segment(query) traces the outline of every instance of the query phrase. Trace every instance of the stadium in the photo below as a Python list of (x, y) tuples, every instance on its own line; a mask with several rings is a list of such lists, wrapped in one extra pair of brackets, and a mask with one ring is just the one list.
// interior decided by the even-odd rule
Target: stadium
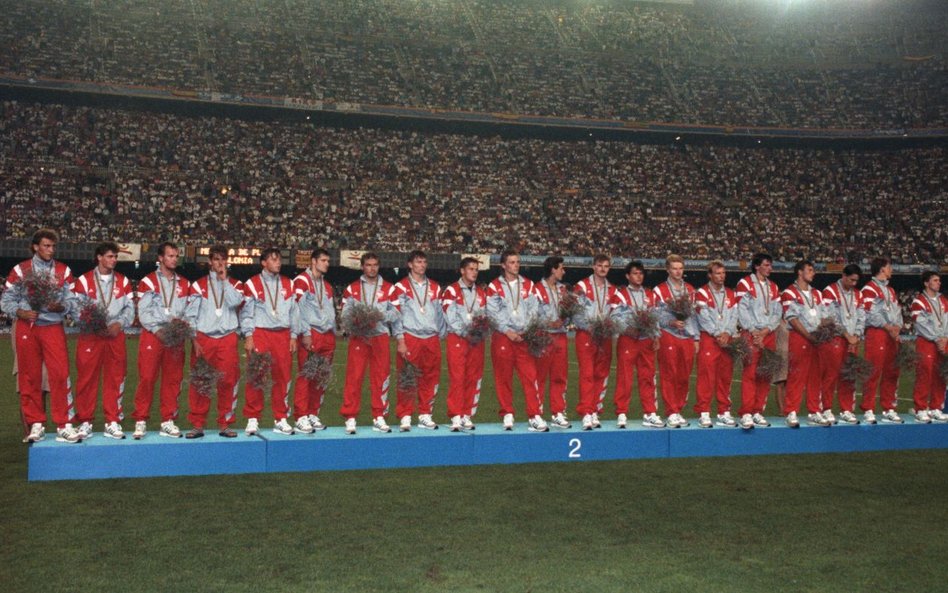
[[(517, 251), (525, 281), (541, 283), (549, 256), (561, 256), (570, 288), (590, 278), (600, 253), (609, 256), (608, 283), (622, 287), (629, 262), (641, 261), (648, 289), (665, 282), (668, 254), (683, 256), (685, 280), (696, 288), (708, 283), (710, 263), (722, 261), (728, 290), (752, 273), (756, 254), (769, 253), (779, 290), (794, 286), (800, 260), (812, 261), (814, 288), (830, 287), (856, 263), (863, 288), (878, 257), (888, 258), (903, 348), (920, 340), (913, 303), (925, 298), (924, 272), (948, 273), (946, 3), (926, 0), (26, 0), (2, 3), (0, 15), (0, 270), (8, 280), (36, 248), (38, 228), (56, 231), (55, 257), (79, 277), (96, 269), (98, 246), (118, 243), (116, 271), (127, 277), (137, 304), (169, 241), (180, 249), (176, 271), (192, 283), (213, 270), (213, 245), (229, 248), (229, 277), (248, 285), (273, 247), (285, 277), (305, 274), (320, 249), (328, 251), (331, 308), (341, 315), (348, 286), (359, 283), (364, 253), (375, 252), (383, 281), (412, 283), (412, 251), (426, 253), (428, 277), (443, 288), (455, 282), (465, 257), (479, 261), (478, 285), (505, 280), (505, 250)], [(749, 431), (696, 426), (697, 369), (690, 368), (684, 428), (640, 429), (640, 386), (633, 390), (628, 434), (618, 431), (612, 405), (618, 362), (611, 358), (601, 431), (581, 431), (579, 337), (584, 328), (569, 324), (566, 403), (571, 430), (528, 435), (522, 384), (514, 380), (515, 432), (504, 434), (489, 345), (472, 439), (498, 438), (495, 452), (475, 462), (453, 448), (468, 436), (448, 432), (449, 357), (439, 366), (433, 415), (442, 430), (374, 435), (369, 386), (363, 386), (358, 440), (343, 440), (347, 357), (354, 337), (339, 331), (321, 415), (326, 432), (270, 437), (270, 398), (266, 398), (260, 441), (299, 447), (301, 462), (266, 470), (226, 470), (252, 461), (242, 413), (250, 370), (242, 342), (234, 446), (225, 463), (194, 461), (221, 440), (153, 439), (164, 413), (154, 401), (144, 441), (123, 440), (96, 479), (68, 480), (71, 460), (105, 448), (103, 403), (97, 403), (90, 442), (56, 444), (50, 420), (43, 443), (23, 444), (29, 424), (21, 406), (14, 308), (0, 315), (0, 442), (6, 522), (0, 550), (0, 576), (10, 591), (112, 589), (139, 591), (469, 591), (937, 591), (946, 588), (938, 566), (948, 551), (939, 512), (948, 478), (944, 425), (914, 422), (915, 366), (902, 368), (894, 404), (906, 425), (785, 429), (781, 390), (771, 389), (763, 412), (776, 426), (754, 430), (753, 445), (721, 445)], [(128, 433), (148, 322), (139, 312), (127, 326), (126, 429)], [(65, 319), (71, 389), (78, 382), (81, 324), (75, 314)], [(154, 473), (109, 470), (141, 460), (135, 442), (170, 456)], [(650, 453), (648, 438), (689, 443), (679, 455)], [(177, 410), (182, 431), (190, 427), (187, 367)], [(38, 458), (73, 450), (39, 482)], [(735, 412), (742, 399), (742, 369), (734, 366), (730, 390)], [(585, 457), (546, 452), (583, 438)], [(321, 440), (336, 443), (332, 459), (311, 453)], [(401, 357), (397, 341), (385, 338), (390, 361)]]

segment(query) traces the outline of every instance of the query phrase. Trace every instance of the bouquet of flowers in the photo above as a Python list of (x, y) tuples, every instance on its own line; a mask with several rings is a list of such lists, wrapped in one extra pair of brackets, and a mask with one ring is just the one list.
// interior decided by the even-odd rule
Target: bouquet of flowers
[(107, 337), (109, 333), (108, 322), (108, 316), (106, 310), (95, 302), (91, 301), (82, 307), (77, 323), (79, 330), (82, 335), (94, 335), (103, 337)]
[(598, 317), (590, 324), (590, 333), (597, 344), (611, 340), (618, 332), (617, 324), (611, 316), (605, 316), (603, 317)]
[(564, 321), (576, 315), (582, 311), (582, 308), (575, 293), (571, 291), (566, 291), (560, 295), (558, 306), (558, 315), (560, 320)]
[(635, 313), (628, 318), (622, 331), (623, 335), (634, 338), (647, 337), (655, 337), (659, 335), (659, 329), (658, 318), (654, 311), (649, 309), (637, 309)]
[(738, 336), (730, 340), (723, 348), (726, 354), (735, 362), (739, 362), (744, 365), (751, 353), (751, 346), (747, 338), (743, 336)]
[(843, 334), (843, 328), (837, 323), (835, 319), (829, 318), (824, 318), (816, 329), (809, 334), (814, 344), (818, 345), (826, 343)]
[(299, 370), (299, 376), (310, 381), (315, 383), (319, 389), (326, 389), (330, 382), (332, 377), (332, 362), (330, 358), (311, 352), (303, 365)]
[(384, 321), (384, 314), (376, 308), (357, 301), (350, 307), (346, 311), (341, 320), (341, 327), (343, 331), (351, 337), (365, 338), (372, 336), (376, 329), (378, 323)]
[(398, 372), (397, 387), (398, 391), (411, 391), (417, 389), (418, 385), (418, 381), (421, 375), (421, 371), (417, 366), (406, 360), (403, 360), (404, 364)]
[(904, 343), (899, 343), (895, 363), (902, 371), (914, 371), (919, 359), (919, 357), (915, 349), (908, 344)]
[(756, 375), (761, 379), (772, 382), (774, 378), (781, 374), (784, 371), (786, 363), (785, 357), (774, 350), (766, 348), (760, 348), (761, 355), (756, 368)]
[(214, 367), (202, 356), (198, 358), (194, 366), (190, 371), (189, 382), (199, 396), (210, 398), (216, 390), (218, 383), (223, 376), (223, 373)]
[(694, 308), (691, 296), (686, 291), (686, 293), (676, 297), (665, 303), (670, 313), (679, 321), (685, 321), (691, 317), (694, 313)]
[(844, 382), (851, 384), (860, 384), (869, 378), (873, 371), (873, 364), (864, 358), (853, 354), (848, 354), (841, 368), (840, 377)]
[(272, 365), (272, 357), (269, 352), (261, 353), (253, 351), (248, 355), (247, 366), (247, 384), (266, 393), (272, 390), (273, 383), (271, 371)]
[(527, 326), (522, 334), (522, 338), (527, 345), (530, 354), (536, 358), (543, 356), (552, 343), (553, 339), (552, 335), (546, 330), (544, 325), (538, 318), (534, 318)]
[(494, 323), (483, 309), (476, 312), (472, 315), (471, 322), (466, 333), (466, 339), (473, 344), (478, 344), (486, 340), (496, 328)]
[(26, 273), (18, 284), (20, 284), (32, 311), (38, 312), (49, 307), (59, 302), (61, 294), (61, 290), (53, 274), (39, 274), (32, 270)]
[(186, 342), (194, 337), (194, 333), (189, 323), (181, 318), (175, 317), (165, 324), (160, 331), (159, 336), (163, 344), (169, 348), (183, 348)]

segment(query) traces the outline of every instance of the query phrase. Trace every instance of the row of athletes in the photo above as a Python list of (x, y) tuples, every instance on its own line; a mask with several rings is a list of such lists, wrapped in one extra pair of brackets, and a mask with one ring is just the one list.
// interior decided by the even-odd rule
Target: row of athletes
[[(708, 268), (708, 284), (696, 290), (684, 280), (684, 259), (673, 254), (666, 259), (667, 280), (651, 290), (643, 286), (645, 267), (635, 260), (625, 267), (626, 287), (609, 283), (610, 257), (596, 255), (591, 274), (573, 287), (581, 310), (569, 320), (576, 328), (575, 349), (579, 367), (578, 413), (584, 430), (598, 428), (605, 399), (614, 345), (617, 351), (617, 382), (614, 399), (617, 427), (627, 426), (633, 383), (637, 382), (644, 426), (677, 428), (690, 424), (682, 415), (696, 355), (698, 372), (695, 412), (700, 426), (768, 427), (763, 413), (771, 383), (755, 373), (763, 349), (776, 349), (776, 331), (783, 321), (789, 326), (787, 386), (781, 412), (790, 427), (800, 426), (796, 415), (806, 392), (807, 421), (812, 424), (857, 423), (854, 385), (840, 378), (843, 359), (863, 342), (874, 371), (864, 384), (860, 407), (864, 422), (875, 423), (876, 390), (881, 390), (882, 422), (903, 422), (895, 410), (902, 310), (888, 281), (892, 271), (887, 259), (872, 260), (871, 280), (859, 291), (860, 267), (847, 265), (840, 279), (820, 291), (811, 286), (815, 267), (805, 260), (796, 264), (796, 282), (781, 292), (771, 279), (772, 257), (757, 253), (751, 271), (733, 290), (725, 286), (725, 265), (713, 261)], [(559, 317), (559, 302), (565, 292), (563, 258), (547, 258), (542, 281), (535, 283), (519, 274), (519, 254), (506, 250), (501, 256), (502, 273), (484, 289), (477, 284), (478, 260), (464, 258), (458, 281), (443, 289), (426, 275), (427, 257), (417, 250), (408, 259), (409, 275), (392, 285), (379, 276), (379, 257), (369, 252), (361, 257), (362, 276), (344, 290), (342, 316), (357, 302), (380, 310), (383, 318), (369, 336), (349, 339), (341, 413), (348, 433), (355, 433), (364, 379), (368, 373), (374, 431), (389, 432), (390, 336), (397, 338), (397, 368), (408, 361), (421, 371), (416, 389), (397, 391), (396, 409), (400, 430), (410, 431), (415, 414), (418, 428), (438, 429), (432, 417), (441, 367), (441, 343), (444, 339), (450, 382), (447, 399), (451, 430), (472, 430), (480, 395), (486, 345), (469, 339), (472, 321), (483, 309), (496, 327), (490, 341), (496, 393), (504, 429), (514, 429), (513, 374), (519, 374), (530, 432), (572, 426), (566, 416), (567, 322)], [(238, 336), (243, 336), (245, 351), (270, 352), (272, 359), (271, 409), (276, 433), (308, 433), (325, 428), (319, 417), (325, 389), (299, 376), (293, 395), (295, 425), (289, 423), (292, 355), (301, 366), (311, 351), (332, 359), (336, 345), (336, 318), (331, 285), (324, 279), (330, 260), (327, 250), (313, 250), (310, 267), (294, 279), (280, 275), (281, 252), (270, 248), (261, 254), (262, 271), (244, 284), (228, 276), (227, 250), (220, 246), (210, 249), (210, 274), (192, 283), (176, 273), (178, 248), (167, 242), (158, 248), (158, 269), (140, 281), (137, 312), (143, 329), (139, 345), (134, 438), (143, 438), (160, 373), (160, 436), (180, 437), (176, 423), (185, 350), (166, 347), (160, 338), (172, 318), (185, 318), (195, 330), (192, 362), (200, 355), (223, 374), (217, 389), (217, 422), (221, 436), (233, 437), (239, 377)], [(96, 249), (96, 268), (75, 280), (67, 266), (54, 260), (56, 233), (41, 229), (33, 238), (34, 257), (17, 265), (9, 274), (1, 310), (18, 318), (15, 331), (21, 409), (32, 442), (43, 439), (46, 419), (41, 388), (42, 365), (48, 369), (52, 413), (59, 441), (75, 442), (91, 436), (100, 377), (103, 382), (104, 436), (124, 439), (122, 397), (126, 371), (125, 332), (135, 316), (130, 282), (115, 270), (118, 246), (105, 242)], [(945, 384), (938, 370), (948, 344), (948, 299), (941, 295), (939, 275), (928, 271), (922, 276), (923, 290), (912, 304), (919, 355), (914, 393), (916, 421), (944, 423)], [(77, 388), (74, 406), (62, 318), (95, 301), (108, 311), (109, 336), (81, 335), (77, 347)], [(634, 315), (643, 308), (656, 311), (658, 334), (596, 341), (590, 331), (597, 317)], [(56, 305), (34, 312), (17, 286), (29, 272), (52, 274), (61, 293)], [(733, 362), (724, 349), (734, 339), (748, 339), (754, 346), (743, 367), (739, 418), (732, 417), (730, 396)], [(554, 341), (541, 358), (532, 357), (522, 334), (534, 318), (543, 320)], [(243, 411), (248, 435), (259, 431), (265, 393), (248, 383)], [(188, 438), (202, 437), (211, 404), (191, 387)], [(843, 329), (841, 336), (817, 346), (811, 336), (824, 318), (833, 318)], [(684, 296), (693, 301), (696, 314), (679, 321), (667, 305)], [(655, 382), (656, 358), (667, 422), (658, 415)], [(550, 423), (543, 419), (543, 404), (549, 392)], [(839, 419), (832, 412), (834, 397), (839, 399)], [(711, 400), (716, 402), (716, 420), (711, 419)]]

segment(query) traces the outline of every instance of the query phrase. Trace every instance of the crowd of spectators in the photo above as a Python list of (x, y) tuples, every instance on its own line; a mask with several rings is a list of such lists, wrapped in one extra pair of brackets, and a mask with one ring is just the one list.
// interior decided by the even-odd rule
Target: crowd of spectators
[(304, 0), (26, 0), (5, 4), (0, 17), (0, 73), (239, 94), (260, 94), (340, 102), (525, 114), (725, 125), (766, 125), (828, 128), (893, 129), (948, 126), (944, 53), (948, 4), (937, 0), (893, 0), (790, 3), (783, 0), (697, 0), (689, 5), (603, 0), (568, 2), (549, 0), (323, 0), (317, 3)]
[(878, 254), (890, 255), (897, 263), (948, 263), (946, 150), (939, 147), (883, 151), (747, 148), (706, 145), (643, 145), (625, 142), (512, 139), (373, 129), (337, 129), (302, 123), (277, 123), (94, 108), (3, 102), (0, 126), (0, 237), (28, 237), (40, 225), (60, 229), (65, 241), (115, 240), (153, 243), (166, 239), (190, 243), (226, 242), (251, 246), (306, 246), (313, 242), (333, 248), (495, 253), (509, 245), (528, 253), (589, 255), (596, 252), (659, 259), (673, 251), (690, 258), (746, 258), (762, 247), (786, 262), (805, 256), (824, 262), (856, 261)]

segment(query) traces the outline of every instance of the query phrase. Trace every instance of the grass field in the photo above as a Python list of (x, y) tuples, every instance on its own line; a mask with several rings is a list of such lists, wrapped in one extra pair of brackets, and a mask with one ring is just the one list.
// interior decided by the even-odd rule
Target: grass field
[[(21, 431), (10, 367), (10, 345), (5, 335), (0, 342), (0, 498), (6, 511), (0, 548), (0, 579), (4, 591), (564, 591), (945, 591), (942, 565), (948, 548), (941, 512), (948, 489), (948, 451), (934, 451), (526, 465), (303, 474), (286, 474), (35, 483), (26, 482), (27, 446), (19, 443)], [(496, 405), (488, 376), (478, 420), (496, 422)], [(339, 380), (327, 396), (322, 418), (338, 425)], [(127, 415), (136, 379), (130, 372), (126, 395)], [(437, 420), (444, 421), (444, 396), (437, 404)], [(130, 341), (130, 368), (134, 368), (136, 341)], [(571, 369), (571, 401), (575, 403), (575, 368)], [(902, 380), (901, 396), (906, 398), (910, 380)], [(182, 418), (188, 401), (182, 396)]]

